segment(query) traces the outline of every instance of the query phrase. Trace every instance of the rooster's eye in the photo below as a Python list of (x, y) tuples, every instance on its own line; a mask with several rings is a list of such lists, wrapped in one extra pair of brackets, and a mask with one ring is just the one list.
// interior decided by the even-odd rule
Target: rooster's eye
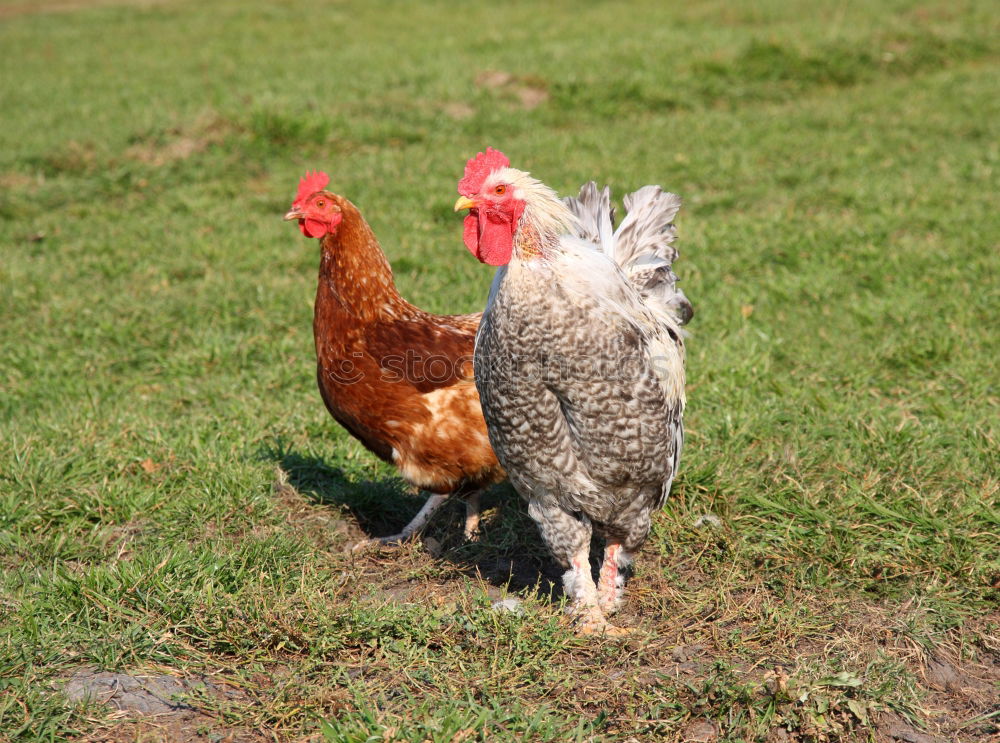
[(503, 195), (506, 191), (506, 186), (501, 184), (502, 185), (497, 185), (494, 190), (495, 194), (498, 195)]

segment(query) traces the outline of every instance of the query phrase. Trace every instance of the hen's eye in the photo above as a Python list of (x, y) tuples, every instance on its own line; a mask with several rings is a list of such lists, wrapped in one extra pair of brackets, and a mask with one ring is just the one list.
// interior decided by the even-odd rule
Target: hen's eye
[(494, 190), (495, 194), (498, 195), (503, 195), (506, 191), (506, 186), (501, 184), (502, 185), (497, 185)]
[(321, 199), (316, 202), (316, 206), (322, 209), (325, 205), (325, 201)]

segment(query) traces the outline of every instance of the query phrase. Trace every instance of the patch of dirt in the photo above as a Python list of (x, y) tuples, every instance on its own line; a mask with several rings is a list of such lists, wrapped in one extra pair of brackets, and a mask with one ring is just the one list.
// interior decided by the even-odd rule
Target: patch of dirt
[(168, 0), (36, 0), (32, 2), (26, 2), (0, 6), (0, 18), (6, 18), (24, 15), (70, 12), (92, 8), (120, 5), (127, 5), (137, 7), (150, 7), (163, 4)]
[(105, 728), (83, 739), (89, 743), (115, 743), (129, 741), (188, 743), (207, 741), (214, 743), (257, 743), (267, 739), (256, 732), (223, 726), (199, 705), (199, 698), (207, 697), (224, 702), (242, 704), (251, 702), (243, 692), (224, 685), (207, 676), (187, 677), (167, 675), (99, 671), (92, 668), (82, 668), (66, 681), (62, 691), (69, 701), (99, 703), (114, 710)]
[(75, 173), (83, 173), (90, 172), (99, 166), (96, 146), (91, 142), (79, 142), (75, 140), (71, 140), (43, 157), (43, 161), (49, 170), (58, 173), (66, 172)]
[(442, 109), (446, 115), (455, 120), (465, 120), (471, 118), (475, 113), (475, 108), (467, 103), (461, 102), (451, 102), (443, 104)]
[(30, 175), (14, 171), (0, 173), (0, 189), (8, 190), (35, 189), (39, 184), (39, 177), (36, 175)]
[(124, 153), (126, 158), (156, 167), (161, 167), (171, 163), (185, 160), (196, 154), (204, 151), (211, 146), (219, 144), (239, 128), (231, 122), (214, 114), (208, 114), (203, 116), (190, 127), (182, 128), (177, 127), (169, 129), (162, 134), (146, 138), (133, 144)]
[(510, 85), (514, 82), (515, 78), (511, 73), (497, 70), (487, 70), (479, 73), (475, 80), (476, 85), (481, 88), (501, 89)]
[(708, 720), (694, 720), (687, 724), (682, 734), (682, 739), (694, 743), (709, 743), (717, 740), (719, 736), (719, 732), (716, 726)]
[(508, 72), (499, 70), (486, 70), (479, 73), (474, 80), (478, 88), (492, 90), (512, 98), (518, 102), (522, 109), (531, 110), (548, 101), (550, 96), (545, 81), (533, 76), (516, 76)]
[[(927, 721), (921, 720), (922, 725), (939, 737), (912, 741), (908, 738), (897, 738), (908, 743), (934, 743), (939, 740), (987, 740), (1000, 741), (1000, 719), (996, 715), (1000, 707), (1000, 656), (983, 647), (976, 653), (961, 653), (958, 646), (941, 645), (923, 659), (918, 670), (924, 681), (922, 685), (928, 692), (922, 706), (928, 711)], [(898, 727), (897, 733), (910, 735), (894, 721), (886, 728), (888, 734)], [(995, 625), (998, 617), (992, 619)]]
[(894, 713), (886, 713), (875, 723), (881, 740), (886, 741), (898, 741), (904, 743), (946, 743), (945, 739), (922, 732), (911, 725)]
[(127, 149), (125, 155), (131, 159), (158, 167), (173, 161), (185, 160), (192, 155), (205, 149), (208, 143), (204, 140), (200, 140), (189, 136), (181, 136), (176, 139), (160, 145), (155, 145), (148, 143), (134, 145)]
[(695, 677), (704, 674), (715, 658), (704, 644), (696, 644), (676, 647), (669, 653), (669, 659), (665, 659), (654, 668), (649, 668), (636, 676), (636, 683), (643, 687), (654, 687), (660, 684), (664, 678), (675, 680), (683, 679), (687, 681), (694, 681)]
[(972, 691), (981, 689), (986, 685), (983, 680), (975, 677), (959, 668), (947, 657), (943, 653), (939, 652), (930, 656), (926, 661), (923, 671), (923, 676), (930, 686), (942, 691), (968, 693)]
[(775, 727), (770, 730), (765, 740), (768, 743), (792, 743), (793, 739), (790, 733), (782, 727)]

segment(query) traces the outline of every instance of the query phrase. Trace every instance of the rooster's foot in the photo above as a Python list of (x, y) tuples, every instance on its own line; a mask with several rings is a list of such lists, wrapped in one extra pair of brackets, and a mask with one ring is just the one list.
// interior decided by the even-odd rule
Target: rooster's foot
[(593, 636), (620, 637), (629, 634), (630, 630), (612, 625), (607, 620), (604, 614), (598, 606), (591, 605), (587, 606), (581, 605), (575, 605), (570, 607), (569, 613), (572, 615), (574, 632), (579, 636)]

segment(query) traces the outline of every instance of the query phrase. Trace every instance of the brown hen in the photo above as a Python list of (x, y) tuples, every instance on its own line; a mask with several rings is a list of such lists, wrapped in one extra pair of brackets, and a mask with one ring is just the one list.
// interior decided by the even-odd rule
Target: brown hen
[(319, 389), (328, 410), (343, 427), (382, 460), (393, 463), (407, 482), (432, 494), (420, 511), (399, 533), (370, 541), (384, 543), (400, 542), (420, 533), (432, 514), (451, 496), (464, 496), (467, 508), (465, 536), (472, 539), (479, 526), (479, 490), (506, 477), (490, 445), (472, 370), (474, 340), (481, 314), (436, 316), (411, 305), (397, 293), (390, 266), (371, 228), (351, 201), (324, 189), (330, 180), (324, 173), (311, 173), (301, 180), (297, 196), (285, 220), (297, 220), (304, 235), (320, 239), (321, 257), (314, 313), (314, 331)]

